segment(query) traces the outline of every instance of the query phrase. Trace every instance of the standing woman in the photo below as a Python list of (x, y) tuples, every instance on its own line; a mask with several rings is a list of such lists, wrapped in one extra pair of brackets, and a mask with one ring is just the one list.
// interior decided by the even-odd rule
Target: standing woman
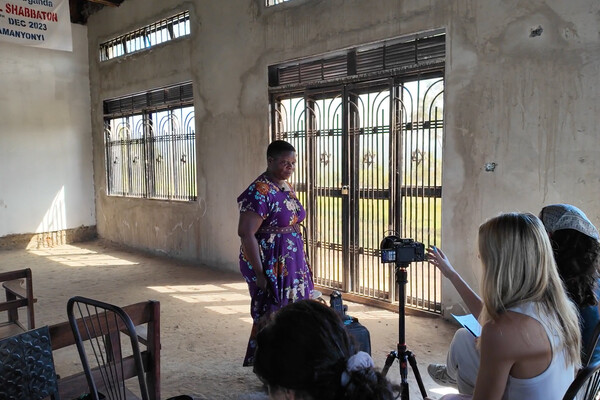
[(428, 249), (429, 259), (452, 283), (471, 311), (479, 320), (483, 327), (478, 345), (474, 337), (464, 329), (459, 329), (450, 346), (446, 367), (448, 375), (458, 381), (460, 395), (446, 395), (443, 399), (508, 400), (560, 400), (574, 378), (575, 370), (580, 360), (580, 337), (577, 311), (574, 305), (568, 298), (557, 270), (548, 236), (541, 221), (532, 214), (509, 213), (501, 215), (486, 222), (479, 228), (479, 252), (483, 267), (481, 286), (481, 298), (469, 287), (452, 266), (442, 251), (436, 248)]
[(243, 366), (249, 366), (253, 364), (257, 333), (267, 316), (289, 303), (310, 298), (314, 287), (312, 273), (306, 260), (299, 225), (304, 219), (306, 214), (293, 189), (287, 181), (295, 170), (296, 160), (295, 148), (289, 142), (278, 140), (271, 143), (267, 149), (267, 168), (237, 199), (240, 212), (238, 234), (241, 239), (240, 270), (248, 285), (251, 298), (251, 315), (253, 319), (253, 325)]

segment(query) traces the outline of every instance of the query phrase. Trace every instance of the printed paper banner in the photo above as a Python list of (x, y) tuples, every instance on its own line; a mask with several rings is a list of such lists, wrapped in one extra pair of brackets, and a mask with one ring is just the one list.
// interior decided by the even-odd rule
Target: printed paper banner
[(67, 51), (72, 51), (72, 42), (69, 6), (69, 0), (0, 0), (0, 41), (30, 46)]

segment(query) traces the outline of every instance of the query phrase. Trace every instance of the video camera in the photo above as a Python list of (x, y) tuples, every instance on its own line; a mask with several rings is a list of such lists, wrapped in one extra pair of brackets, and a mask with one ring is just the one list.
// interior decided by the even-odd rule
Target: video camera
[(394, 235), (384, 237), (380, 244), (380, 254), (382, 263), (395, 263), (398, 265), (408, 264), (414, 261), (426, 261), (425, 251), (425, 247), (423, 243), (417, 242), (412, 239), (403, 239)]

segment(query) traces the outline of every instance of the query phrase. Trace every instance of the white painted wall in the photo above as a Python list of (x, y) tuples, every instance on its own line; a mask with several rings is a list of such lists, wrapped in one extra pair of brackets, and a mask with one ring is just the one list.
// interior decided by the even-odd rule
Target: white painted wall
[(0, 235), (40, 233), (95, 225), (95, 216), (93, 182), (87, 28), (80, 25), (72, 25), (73, 52), (50, 50), (0, 43)]

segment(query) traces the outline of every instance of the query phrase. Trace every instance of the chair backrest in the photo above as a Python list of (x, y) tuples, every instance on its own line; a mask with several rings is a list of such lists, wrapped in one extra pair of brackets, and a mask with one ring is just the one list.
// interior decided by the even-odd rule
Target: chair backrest
[(70, 299), (67, 305), (67, 313), (84, 370), (92, 399), (99, 400), (101, 392), (108, 400), (126, 399), (129, 393), (125, 385), (125, 379), (133, 375), (137, 375), (142, 400), (150, 399), (144, 372), (144, 368), (137, 335), (134, 324), (130, 318), (121, 308), (114, 305), (91, 299), (77, 296)]
[[(34, 303), (32, 277), (31, 269), (26, 269), (10, 271), (0, 273), (0, 282), (5, 292), (6, 301), (0, 303), (0, 311), (6, 311), (8, 315), (8, 324), (4, 324), (3, 329), (0, 329), (0, 337), (7, 337), (24, 331), (33, 329), (35, 327), (34, 312)], [(18, 310), (23, 307), (27, 307), (27, 326), (23, 325), (19, 320)], [(17, 327), (16, 331), (13, 327)]]
[(588, 365), (579, 371), (571, 385), (569, 387), (562, 400), (593, 400), (597, 399), (600, 392), (600, 362), (596, 362)]
[(0, 340), (0, 398), (15, 400), (41, 400), (49, 396), (53, 399), (59, 399), (57, 377), (55, 371), (48, 327), (39, 328), (22, 333)]

